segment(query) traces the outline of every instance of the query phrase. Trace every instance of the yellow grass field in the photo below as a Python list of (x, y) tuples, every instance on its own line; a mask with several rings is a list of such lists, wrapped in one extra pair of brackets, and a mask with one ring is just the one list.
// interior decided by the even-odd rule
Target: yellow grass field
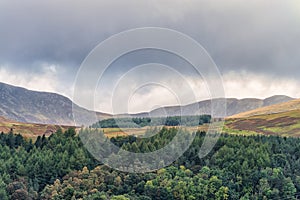
[[(126, 136), (130, 135), (139, 136), (143, 135), (147, 130), (148, 129), (153, 128), (155, 127), (151, 127), (147, 126), (146, 127), (138, 128), (106, 128), (102, 129), (105, 135), (110, 138), (113, 137), (122, 136)], [(203, 126), (185, 127), (181, 127), (191, 132), (195, 132), (199, 130), (202, 131), (207, 131), (208, 127), (208, 125), (201, 125)], [(162, 128), (162, 126), (159, 126), (155, 128)], [(169, 128), (174, 128), (172, 127), (166, 127)]]
[(45, 134), (47, 136), (51, 135), (51, 134), (56, 132), (59, 129), (66, 130), (72, 126), (49, 125), (47, 124), (43, 124), (25, 123), (17, 122), (1, 117), (0, 118), (0, 132), (8, 133), (12, 130), (14, 131), (12, 132), (16, 134), (20, 133), (23, 137), (28, 138), (34, 139)]

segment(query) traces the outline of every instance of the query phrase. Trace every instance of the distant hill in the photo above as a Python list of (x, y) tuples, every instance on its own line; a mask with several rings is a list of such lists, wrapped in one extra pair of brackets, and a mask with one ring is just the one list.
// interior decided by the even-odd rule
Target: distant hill
[[(23, 122), (43, 124), (75, 125), (74, 124), (72, 109), (72, 101), (66, 97), (55, 93), (31, 91), (24, 88), (14, 86), (2, 83), (0, 83), (0, 116), (10, 119), (14, 121)], [(183, 106), (171, 106), (159, 108), (147, 113), (139, 113), (130, 115), (134, 117), (156, 117), (167, 116), (194, 115), (211, 114), (211, 100), (207, 100), (196, 103)], [(258, 99), (242, 99), (240, 100), (231, 98), (227, 99), (227, 114), (228, 116), (266, 106), (278, 103), (292, 100), (292, 98), (285, 96), (274, 96), (264, 100)], [(78, 125), (90, 123), (88, 119), (92, 111), (83, 108), (75, 105), (76, 116), (79, 118), (76, 120)], [(104, 113), (98, 112), (97, 113), (98, 118), (105, 119), (113, 117), (112, 115)], [(128, 115), (116, 115), (115, 117), (125, 117)]]
[[(289, 101), (293, 100), (293, 98), (287, 96), (281, 95), (277, 95), (264, 99), (258, 99), (252, 98), (240, 99), (230, 98), (226, 99), (227, 107), (227, 116), (229, 116), (255, 109), (271, 105)], [(169, 116), (192, 115), (211, 114), (211, 100), (200, 101), (200, 102), (187, 105), (183, 106), (174, 106), (162, 107), (154, 110), (148, 113), (135, 114), (134, 116), (141, 117), (150, 115), (152, 117)]]
[[(24, 88), (14, 86), (2, 83), (0, 83), (0, 116), (16, 121), (23, 122), (49, 124), (74, 125), (72, 110), (72, 101), (64, 96), (58, 94), (46, 92), (40, 92), (28, 90)], [(77, 107), (76, 111), (82, 113), (87, 113), (91, 111), (89, 111), (78, 106)], [(103, 118), (111, 117), (112, 116), (104, 113), (96, 113)], [(81, 120), (84, 122), (84, 119)]]
[(253, 116), (260, 115), (264, 115), (278, 113), (291, 111), (296, 110), (300, 110), (300, 99), (296, 99), (286, 102), (277, 104), (264, 107), (256, 109), (230, 116), (229, 118), (247, 118)]

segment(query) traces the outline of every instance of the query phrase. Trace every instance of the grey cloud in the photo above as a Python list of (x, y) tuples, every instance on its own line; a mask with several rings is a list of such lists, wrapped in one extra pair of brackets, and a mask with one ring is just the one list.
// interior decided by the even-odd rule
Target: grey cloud
[(8, 0), (1, 1), (0, 12), (0, 62), (5, 63), (37, 67), (34, 63), (39, 62), (57, 63), (67, 66), (72, 66), (73, 70), (77, 68), (86, 56), (99, 42), (113, 34), (131, 28), (146, 26), (161, 26), (175, 29), (190, 35), (203, 45), (209, 52), (220, 67), (222, 71), (244, 69), (251, 71), (269, 72), (281, 75), (291, 75), (290, 71), (298, 71), (300, 60), (300, 42), (298, 38), (300, 34), (300, 7), (297, 13), (297, 0), (285, 1), (257, 0), (249, 2), (234, 0), (224, 2), (216, 1), (164, 1), (149, 1), (145, 2), (137, 1), (74, 1), (67, 0), (63, 1), (40, 1), (30, 0), (22, 3)]
[(142, 12), (138, 7), (120, 2), (96, 1), (86, 1), (82, 2), (70, 1), (37, 1), (31, 0), (24, 3), (16, 3), (12, 1), (5, 1), (1, 3), (0, 12), (0, 23), (1, 27), (0, 32), (1, 37), (0, 42), (2, 46), (0, 50), (1, 56), (0, 58), (2, 62), (8, 62), (31, 63), (37, 61), (42, 61), (80, 64), (87, 54), (100, 42), (112, 34), (130, 28), (144, 25), (138, 21), (146, 21), (141, 19)]
[[(0, 66), (36, 75), (44, 73), (41, 63), (53, 64), (57, 66), (57, 77), (61, 85), (72, 85), (79, 67), (81, 63), (91, 50), (102, 41), (112, 35), (128, 29), (147, 26), (156, 26), (174, 29), (189, 35), (205, 47), (219, 67), (223, 75), (232, 71), (243, 71), (276, 77), (299, 78), (300, 72), (299, 68), (300, 58), (300, 8), (298, 0), (280, 1), (267, 0), (263, 1), (259, 0), (250, 1), (238, 0), (218, 1), (194, 0), (182, 1), (178, 0), (154, 1), (146, 1), (134, 0), (118, 1), (114, 0), (106, 1), (89, 0), (85, 1), (61, 0), (42, 1), (36, 0), (21, 1), (1, 0), (0, 5)], [(173, 56), (149, 51), (141, 51), (115, 62), (115, 67), (111, 67), (109, 79), (115, 79), (131, 67), (140, 64), (155, 62), (177, 66), (182, 66), (187, 70), (187, 65)], [(186, 75), (193, 72), (185, 70)]]

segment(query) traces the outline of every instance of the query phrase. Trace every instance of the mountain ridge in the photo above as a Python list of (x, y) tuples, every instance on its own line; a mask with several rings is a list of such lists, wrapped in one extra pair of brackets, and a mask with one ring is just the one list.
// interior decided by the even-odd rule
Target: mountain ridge
[[(225, 98), (226, 102), (227, 111), (226, 115), (229, 116), (239, 113), (267, 106), (290, 101), (295, 99), (284, 95), (275, 95), (266, 99), (250, 98), (241, 99), (233, 98)], [(165, 116), (165, 115), (169, 116), (192, 115), (211, 114), (212, 111), (211, 108), (212, 105), (211, 100), (205, 100), (194, 103), (182, 106), (171, 106), (161, 107), (151, 111), (148, 113), (143, 113), (143, 115), (137, 114), (133, 114), (133, 116), (143, 116), (148, 114), (153, 117)], [(214, 100), (218, 100), (222, 101), (224, 98), (216, 99)], [(194, 110), (197, 109), (197, 112)]]
[[(62, 95), (50, 92), (34, 91), (21, 87), (14, 86), (4, 83), (0, 83), (0, 98), (1, 102), (0, 107), (0, 116), (2, 116), (15, 121), (27, 123), (57, 124), (64, 125), (75, 125), (74, 122), (72, 110), (73, 102), (68, 98)], [(77, 112), (86, 113), (93, 112), (74, 104)], [(97, 112), (97, 115), (104, 118), (111, 116), (105, 113)]]
[[(25, 88), (11, 85), (0, 82), (0, 116), (19, 122), (45, 124), (75, 125), (73, 115), (72, 109), (73, 101), (62, 95), (55, 93), (29, 90)], [(158, 108), (149, 112), (130, 114), (131, 117), (153, 117), (183, 115), (189, 115), (211, 114), (211, 100), (206, 100), (182, 106), (167, 106)], [(227, 103), (227, 116), (255, 109), (263, 106), (267, 104), (272, 104), (280, 102), (284, 102), (292, 100), (293, 98), (282, 95), (277, 95), (263, 100), (252, 98), (240, 99), (230, 98), (226, 99)], [(86, 125), (89, 122), (86, 116), (90, 116), (94, 112), (74, 104), (78, 116), (82, 116), (79, 120), (79, 125), (82, 124)], [(114, 117), (119, 117), (128, 116), (128, 114), (113, 115), (101, 112), (96, 112), (96, 117), (103, 119)]]

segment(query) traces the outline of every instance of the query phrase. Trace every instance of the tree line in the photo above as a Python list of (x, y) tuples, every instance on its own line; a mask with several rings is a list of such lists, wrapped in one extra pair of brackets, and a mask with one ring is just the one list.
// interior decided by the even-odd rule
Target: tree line
[[(123, 149), (134, 152), (150, 152), (162, 148), (172, 141), (179, 134), (183, 135), (183, 138), (194, 137), (193, 143), (185, 153), (171, 165), (150, 173), (126, 173), (111, 169), (103, 165), (94, 159), (85, 148), (74, 129), (67, 130), (64, 134), (61, 130), (49, 137), (41, 136), (34, 141), (24, 138), (21, 134), (5, 133), (0, 133), (0, 199), (96, 199), (200, 199), (299, 199), (300, 183), (300, 138), (269, 136), (239, 136), (222, 134), (217, 143), (207, 157), (200, 159), (198, 153), (206, 134), (205, 132), (190, 133), (176, 128), (163, 128), (155, 130), (148, 130), (149, 137), (143, 138), (138, 138), (131, 136), (111, 138), (111, 142)], [(136, 167), (139, 167), (143, 160), (135, 160)], [(86, 129), (80, 132), (92, 132)], [(153, 135), (154, 131), (159, 133)]]
[(101, 120), (94, 124), (89, 127), (93, 128), (135, 128), (149, 126), (180, 126), (178, 125), (185, 126), (195, 126), (202, 125), (208, 123), (210, 123), (211, 119), (211, 115), (201, 115), (199, 116), (179, 116), (157, 117), (152, 117), (154, 118), (146, 117), (124, 118), (113, 118)]

